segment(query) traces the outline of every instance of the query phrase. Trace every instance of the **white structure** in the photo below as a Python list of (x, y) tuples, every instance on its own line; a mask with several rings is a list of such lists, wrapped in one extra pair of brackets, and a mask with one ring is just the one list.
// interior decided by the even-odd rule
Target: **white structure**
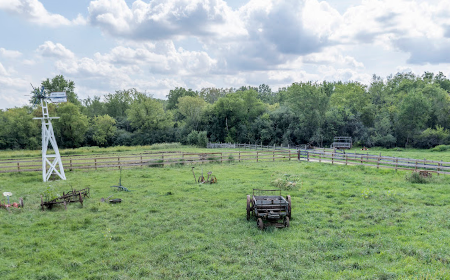
[[(44, 182), (48, 181), (52, 174), (57, 174), (62, 180), (66, 180), (66, 179), (61, 159), (59, 151), (54, 134), (51, 119), (57, 119), (60, 117), (49, 117), (48, 108), (48, 104), (45, 97), (44, 88), (42, 88), (41, 95), (37, 97), (39, 97), (41, 104), (43, 118), (33, 118), (36, 119), (40, 119), (42, 123), (42, 173)], [(62, 102), (67, 102), (65, 93), (50, 93), (50, 100), (55, 103)], [(49, 144), (51, 144), (51, 148), (53, 149), (54, 153), (49, 153)], [(61, 94), (64, 94), (63, 98)]]

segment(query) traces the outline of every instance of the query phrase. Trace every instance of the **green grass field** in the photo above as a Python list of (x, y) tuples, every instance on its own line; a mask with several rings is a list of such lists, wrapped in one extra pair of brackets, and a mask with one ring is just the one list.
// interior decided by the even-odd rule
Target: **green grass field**
[[(195, 182), (189, 165), (160, 168), (137, 168), (122, 171), (122, 184), (133, 192), (118, 192), (109, 187), (118, 183), (119, 170), (79, 171), (66, 173), (67, 181), (41, 182), (41, 173), (20, 173), (0, 174), (0, 192), (9, 191), (13, 193), (12, 201), (17, 201), (20, 196), (24, 197), (25, 209), (8, 211), (0, 208), (0, 279), (263, 279), (450, 279), (450, 195), (449, 190), (450, 176), (434, 176), (429, 184), (413, 184), (405, 180), (406, 172), (355, 166), (342, 166), (309, 162), (292, 162), (232, 163), (197, 165), (195, 171), (213, 171), (219, 182), (213, 185), (200, 185)], [(289, 190), (283, 190), (282, 195), (292, 195), (293, 209), (291, 227), (284, 229), (269, 228), (263, 231), (257, 229), (255, 220), (246, 221), (246, 195), (251, 193), (253, 188), (273, 188), (270, 183), (275, 180), (284, 180), (286, 173), (298, 182)], [(91, 198), (85, 200), (84, 207), (72, 203), (66, 212), (61, 206), (45, 212), (40, 211), (40, 195), (48, 190), (60, 194), (73, 188), (91, 187)], [(114, 205), (100, 202), (101, 198), (111, 196), (124, 200), (121, 204)]]

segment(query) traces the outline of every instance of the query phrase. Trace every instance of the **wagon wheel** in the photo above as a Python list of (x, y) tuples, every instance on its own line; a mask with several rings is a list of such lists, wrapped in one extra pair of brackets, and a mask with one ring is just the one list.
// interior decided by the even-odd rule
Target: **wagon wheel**
[(291, 217), (291, 196), (289, 195), (287, 195), (288, 207), (288, 211), (287, 215), (290, 219)]
[(22, 209), (24, 204), (23, 202), (23, 198), (20, 198), (19, 200), (19, 204)]
[(201, 175), (198, 179), (198, 183), (204, 183), (205, 182), (205, 178), (202, 176)]
[(251, 219), (250, 218), (250, 209), (251, 211), (250, 202), (250, 195), (247, 195), (247, 209), (246, 207), (247, 213), (247, 220)]
[(289, 227), (290, 225), (289, 217), (287, 216), (285, 216), (284, 221), (284, 225), (285, 227)]
[(258, 218), (257, 221), (257, 225), (260, 230), (263, 230), (264, 228), (264, 224), (261, 218)]

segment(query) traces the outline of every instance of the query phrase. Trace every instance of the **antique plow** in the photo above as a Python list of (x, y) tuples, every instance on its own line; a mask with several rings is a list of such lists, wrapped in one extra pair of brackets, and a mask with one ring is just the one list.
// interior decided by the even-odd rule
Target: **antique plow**
[(86, 189), (78, 190), (72, 190), (66, 193), (63, 192), (63, 195), (61, 196), (44, 202), (42, 195), (41, 196), (41, 207), (44, 211), (46, 206), (49, 210), (50, 209), (55, 205), (59, 204), (63, 204), (66, 210), (67, 210), (67, 205), (71, 203), (78, 202), (83, 206), (83, 201), (85, 197), (89, 198), (90, 193), (90, 189), (88, 188), (84, 188)]

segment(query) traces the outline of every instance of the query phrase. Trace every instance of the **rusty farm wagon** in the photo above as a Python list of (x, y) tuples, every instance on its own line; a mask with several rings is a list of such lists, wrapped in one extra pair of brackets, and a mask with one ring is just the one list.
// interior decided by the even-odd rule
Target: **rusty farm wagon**
[(291, 198), (288, 194), (285, 199), (281, 194), (281, 190), (269, 190), (253, 189), (253, 196), (247, 195), (247, 219), (248, 221), (252, 215), (257, 219), (257, 225), (260, 230), (267, 226), (273, 226), (281, 228), (285, 227), (289, 227), (289, 220), (291, 217)]

